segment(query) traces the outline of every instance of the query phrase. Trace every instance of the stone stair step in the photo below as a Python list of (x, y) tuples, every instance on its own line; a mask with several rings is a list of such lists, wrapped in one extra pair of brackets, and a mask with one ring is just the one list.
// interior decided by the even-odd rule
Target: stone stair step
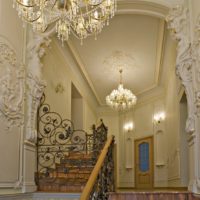
[[(38, 181), (38, 187), (39, 191), (50, 192), (81, 192), (87, 182), (92, 171), (94, 167), (93, 163), (92, 156), (91, 154), (83, 154), (75, 152), (73, 152), (68, 155), (65, 156), (65, 158), (60, 160), (60, 163), (56, 163), (55, 165), (55, 169), (50, 169), (49, 171), (49, 175), (50, 176), (41, 178)], [(42, 177), (43, 173), (41, 176)]]
[(32, 199), (35, 200), (39, 200), (43, 199), (45, 200), (49, 199), (54, 200), (78, 200), (80, 199), (80, 195), (82, 194), (78, 193), (60, 193), (62, 192), (58, 193), (52, 193), (40, 192), (36, 192), (32, 194)]
[(68, 192), (66, 193), (72, 192), (79, 193), (79, 192), (81, 193), (84, 188), (85, 184), (83, 185), (72, 185), (56, 184), (44, 184), (46, 185), (41, 185), (38, 187), (38, 191), (49, 192)]

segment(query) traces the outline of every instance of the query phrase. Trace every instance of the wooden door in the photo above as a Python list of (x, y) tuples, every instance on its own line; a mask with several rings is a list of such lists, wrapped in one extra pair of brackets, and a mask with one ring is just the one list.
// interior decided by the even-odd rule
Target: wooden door
[(154, 167), (153, 154), (153, 137), (148, 137), (146, 138), (135, 140), (135, 178), (136, 188), (141, 189), (148, 189), (153, 188), (154, 174), (153, 165)]

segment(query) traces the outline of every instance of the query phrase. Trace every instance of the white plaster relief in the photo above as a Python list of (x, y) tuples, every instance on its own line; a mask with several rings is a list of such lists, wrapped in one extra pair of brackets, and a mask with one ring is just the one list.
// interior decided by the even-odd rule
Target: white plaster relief
[(193, 149), (194, 157), (194, 163), (191, 165), (194, 165), (194, 176), (190, 182), (189, 188), (194, 192), (198, 192), (200, 189), (200, 172), (199, 168), (200, 164), (199, 155), (200, 151), (199, 144), (199, 132), (200, 126), (199, 128), (200, 120), (199, 121), (200, 113), (200, 54), (200, 14), (197, 20), (194, 32), (194, 39), (190, 45), (190, 38), (191, 34), (189, 32), (190, 27), (188, 11), (184, 8), (182, 6), (178, 6), (172, 11), (171, 16), (168, 17), (167, 20), (169, 24), (169, 28), (171, 29), (175, 38), (178, 42), (177, 53), (177, 61), (176, 65), (178, 72), (179, 77), (182, 79), (182, 84), (184, 85), (188, 102), (188, 118), (186, 127), (186, 131), (191, 133), (188, 140), (189, 146)]
[[(195, 113), (197, 117), (197, 131), (199, 134), (200, 126), (200, 15), (199, 15), (196, 22), (194, 33), (193, 49), (193, 53), (194, 71), (194, 75), (195, 97), (195, 103), (194, 101), (195, 107)], [(199, 144), (200, 140), (199, 135), (198, 133), (196, 149), (197, 155), (196, 155), (198, 163), (196, 166), (197, 170), (197, 175), (196, 184), (199, 191), (200, 189), (200, 168), (199, 170), (200, 162), (199, 156), (200, 154), (200, 149)]]
[(26, 136), (26, 140), (30, 141), (31, 142), (36, 143), (37, 137), (36, 122), (37, 124), (37, 110), (43, 93), (46, 86), (46, 82), (42, 79), (42, 66), (41, 60), (42, 58), (45, 54), (46, 49), (49, 45), (51, 41), (48, 36), (52, 33), (48, 33), (44, 35), (38, 35), (34, 34), (32, 40), (28, 43), (27, 48), (28, 53), (27, 58), (28, 67), (27, 74), (27, 80), (28, 92), (27, 96), (28, 102), (28, 109), (27, 114), (28, 112), (28, 118), (26, 130), (27, 131)]
[(195, 98), (196, 114), (199, 119), (200, 115), (200, 14), (197, 19), (197, 20), (195, 28), (195, 32), (193, 46), (192, 51), (193, 49), (193, 58), (195, 69), (194, 78), (195, 76)]
[(194, 138), (195, 124), (195, 108), (194, 104), (195, 98), (193, 83), (192, 76), (193, 71), (192, 47), (190, 41), (190, 33), (189, 14), (188, 9), (183, 7), (179, 5), (174, 8), (170, 11), (169, 15), (166, 19), (168, 23), (168, 27), (171, 31), (173, 36), (178, 43), (177, 48), (176, 70), (177, 74), (181, 80), (183, 85), (184, 85), (187, 98), (188, 106), (188, 116), (186, 124), (186, 130), (189, 134), (190, 132), (190, 137)]
[(31, 39), (27, 46), (27, 63), (28, 67), (27, 72), (27, 81), (28, 91), (27, 95), (28, 103), (27, 101), (28, 107), (28, 111), (27, 109), (28, 117), (26, 129), (27, 133), (26, 134), (26, 139), (30, 142), (36, 143), (37, 137), (36, 122), (37, 124), (37, 109), (39, 105), (42, 95), (46, 86), (46, 82), (42, 79), (42, 68), (43, 64), (42, 64), (41, 60), (45, 54), (47, 46), (48, 48), (49, 46), (51, 41), (49, 38), (55, 31), (56, 30), (52, 29), (50, 31), (43, 34), (33, 34), (31, 35)]
[(25, 87), (24, 89), (25, 73), (24, 66), (21, 64), (17, 62), (16, 53), (14, 49), (9, 43), (6, 39), (0, 36), (0, 89), (1, 93), (0, 100), (0, 115), (3, 115), (5, 119), (3, 120), (8, 122), (8, 128), (12, 126), (12, 125), (16, 125), (21, 126), (24, 122), (24, 108), (23, 110), (24, 102), (24, 95)]

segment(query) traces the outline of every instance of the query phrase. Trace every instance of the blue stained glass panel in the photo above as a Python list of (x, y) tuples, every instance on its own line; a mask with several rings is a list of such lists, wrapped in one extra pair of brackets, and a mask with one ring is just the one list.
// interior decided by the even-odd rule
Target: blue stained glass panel
[(145, 143), (147, 142), (140, 144), (139, 147), (139, 167), (141, 172), (145, 172), (149, 170), (149, 143)]

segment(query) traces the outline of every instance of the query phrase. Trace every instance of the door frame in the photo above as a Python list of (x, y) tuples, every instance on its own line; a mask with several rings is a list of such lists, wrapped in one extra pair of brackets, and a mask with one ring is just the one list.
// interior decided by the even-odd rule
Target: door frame
[(149, 189), (153, 189), (154, 187), (154, 135), (149, 135), (149, 136), (138, 138), (134, 140), (134, 169), (135, 167), (134, 171), (135, 175), (134, 173), (135, 185), (136, 190), (138, 187), (137, 188), (137, 184), (136, 169), (137, 171), (136, 167), (137, 169), (136, 158), (136, 142), (140, 140), (151, 139), (152, 141), (152, 156), (151, 154), (152, 158), (152, 187)]

